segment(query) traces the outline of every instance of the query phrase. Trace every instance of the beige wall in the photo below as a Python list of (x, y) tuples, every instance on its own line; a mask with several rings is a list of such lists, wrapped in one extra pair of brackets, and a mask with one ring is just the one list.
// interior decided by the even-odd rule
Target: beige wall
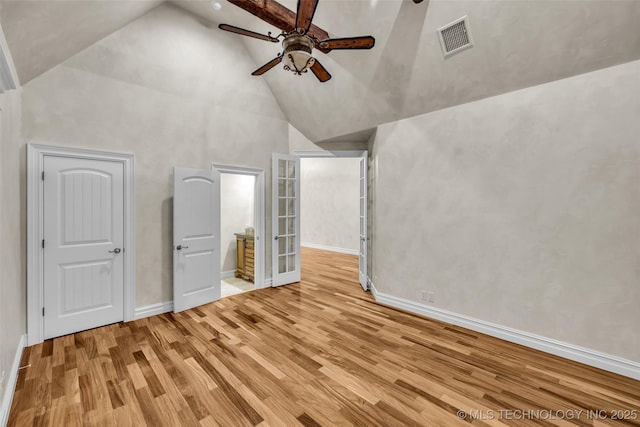
[(242, 233), (247, 226), (255, 227), (254, 220), (254, 200), (255, 176), (226, 173), (221, 173), (220, 186), (221, 184), (221, 192), (220, 196), (221, 200), (221, 273), (235, 272), (236, 266), (236, 237), (233, 233)]
[(0, 403), (4, 394), (11, 368), (22, 333), (26, 333), (26, 212), (26, 200), (20, 196), (24, 193), (26, 182), (25, 174), (26, 152), (21, 146), (20, 125), (21, 117), (21, 93), (19, 89), (0, 94), (0, 240), (1, 244), (0, 249), (0, 374), (4, 374), (0, 389)]
[(357, 252), (359, 245), (359, 158), (301, 158), (301, 239), (302, 245), (309, 244)]
[(640, 60), (630, 63), (379, 126), (372, 150), (374, 186), (374, 252), (373, 282), (379, 291), (418, 302), (421, 289), (435, 292), (435, 307), (640, 362), (640, 286), (640, 96)]
[[(26, 141), (46, 144), (92, 148), (131, 153), (135, 155), (136, 185), (136, 307), (172, 300), (172, 168), (176, 166), (209, 169), (212, 162), (256, 167), (266, 170), (266, 182), (270, 182), (271, 153), (288, 151), (288, 123), (263, 79), (252, 77), (250, 71), (257, 68), (238, 37), (203, 24), (202, 20), (170, 5), (163, 5), (25, 85), (23, 92), (23, 130)], [(266, 235), (270, 235), (270, 189), (266, 195), (267, 225)], [(266, 247), (266, 277), (270, 277), (270, 247)]]

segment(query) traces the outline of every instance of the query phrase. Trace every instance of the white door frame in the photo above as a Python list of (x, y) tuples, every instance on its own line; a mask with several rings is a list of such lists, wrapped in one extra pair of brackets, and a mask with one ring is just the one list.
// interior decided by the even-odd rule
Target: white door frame
[[(265, 278), (265, 225), (266, 221), (265, 216), (265, 181), (263, 169), (241, 166), (226, 165), (213, 163), (212, 168), (219, 186), (220, 180), (220, 174), (223, 173), (253, 176), (255, 178), (254, 191), (254, 237), (255, 241), (254, 246), (254, 283), (256, 289), (266, 288), (271, 285), (266, 283)], [(221, 216), (218, 214), (218, 227), (220, 227)], [(220, 199), (217, 204), (220, 206)]]
[(51, 156), (119, 162), (123, 164), (124, 177), (124, 249), (123, 253), (124, 263), (124, 308), (123, 317), (124, 321), (134, 320), (135, 308), (135, 250), (134, 243), (135, 239), (134, 218), (135, 207), (134, 178), (134, 154), (118, 153), (67, 147), (60, 147), (29, 143), (27, 147), (27, 321), (28, 345), (33, 345), (43, 341), (44, 333), (44, 319), (42, 313), (44, 300), (43, 253), (42, 245), (44, 212), (43, 195), (43, 182), (42, 178), (45, 156)]
[[(368, 167), (368, 150), (339, 150), (327, 151), (311, 150), (307, 151), (301, 150), (296, 150), (293, 154), (301, 158), (365, 158), (365, 163)], [(370, 238), (368, 234), (368, 224), (365, 224), (365, 229), (367, 246)], [(369, 182), (366, 182), (365, 195), (366, 202), (368, 203), (368, 190)], [(369, 252), (367, 247), (367, 255), (365, 262), (365, 270), (368, 268), (366, 264), (369, 264)], [(370, 281), (367, 276), (366, 284), (367, 290), (371, 290)], [(368, 217), (368, 206), (365, 205), (365, 207)], [(368, 223), (368, 218), (366, 218), (366, 222)], [(367, 271), (364, 273), (368, 275)], [(368, 174), (366, 174), (367, 178)]]

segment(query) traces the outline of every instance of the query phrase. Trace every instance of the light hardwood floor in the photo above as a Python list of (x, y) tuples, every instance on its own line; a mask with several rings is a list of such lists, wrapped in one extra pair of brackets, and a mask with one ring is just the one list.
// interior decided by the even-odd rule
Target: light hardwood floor
[[(25, 349), (19, 376), (9, 420), (9, 426), (45, 425), (164, 426), (331, 426), (354, 425), (364, 426), (547, 425), (640, 425), (640, 388), (639, 382), (440, 322), (425, 319), (379, 305), (357, 284), (357, 257), (304, 248), (302, 283), (245, 293), (175, 315), (166, 314), (127, 323), (116, 324), (59, 338)], [(627, 420), (612, 420), (610, 415), (619, 415)]]

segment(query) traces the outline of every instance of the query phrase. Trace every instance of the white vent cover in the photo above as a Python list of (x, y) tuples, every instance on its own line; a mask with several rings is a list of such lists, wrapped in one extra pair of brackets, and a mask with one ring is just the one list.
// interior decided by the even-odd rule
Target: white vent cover
[(457, 20), (438, 29), (438, 34), (442, 49), (445, 57), (453, 54), (465, 49), (473, 46), (473, 39), (471, 33), (467, 15)]

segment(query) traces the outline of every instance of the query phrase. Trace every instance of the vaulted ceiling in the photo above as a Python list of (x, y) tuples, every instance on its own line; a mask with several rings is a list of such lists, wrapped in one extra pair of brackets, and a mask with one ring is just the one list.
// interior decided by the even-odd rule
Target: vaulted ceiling
[[(333, 51), (327, 55), (313, 51), (333, 77), (328, 83), (319, 83), (312, 74), (296, 76), (277, 67), (260, 77), (265, 79), (291, 124), (313, 141), (333, 139), (342, 135), (368, 135), (366, 131), (380, 124), (633, 60), (640, 59), (640, 0), (426, 0), (419, 4), (406, 0), (320, 0), (314, 21), (334, 38), (372, 34), (376, 39), (375, 48), (367, 51)], [(22, 85), (137, 18), (162, 2), (155, 0), (44, 0), (3, 0), (1, 6), (2, 24)], [(219, 31), (214, 24), (222, 22), (264, 33), (280, 31), (223, 0), (221, 10), (213, 10), (209, 0), (184, 0), (172, 2), (211, 24), (211, 31)], [(466, 14), (475, 42), (475, 46), (445, 59), (442, 53), (436, 30)], [(278, 44), (237, 36), (242, 38), (257, 67), (273, 59), (281, 50)], [(295, 11), (297, 0), (281, 0), (282, 4)], [(251, 73), (253, 69), (237, 68), (238, 73)]]

